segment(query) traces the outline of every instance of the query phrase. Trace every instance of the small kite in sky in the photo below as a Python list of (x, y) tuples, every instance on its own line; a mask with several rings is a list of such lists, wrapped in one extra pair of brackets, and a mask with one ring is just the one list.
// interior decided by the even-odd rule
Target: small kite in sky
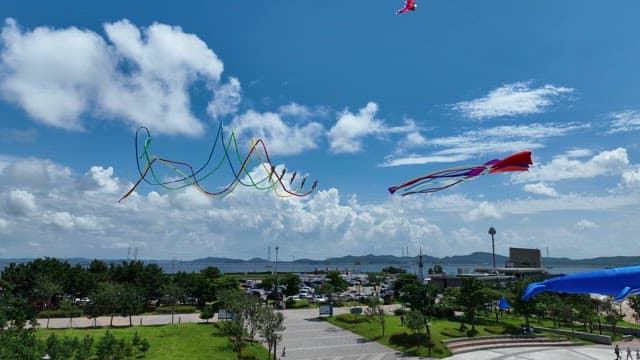
[(419, 193), (428, 193), (443, 190), (455, 185), (463, 181), (476, 178), (481, 175), (516, 171), (528, 171), (529, 167), (532, 163), (531, 156), (531, 151), (527, 150), (510, 155), (503, 159), (494, 159), (480, 165), (471, 165), (449, 168), (430, 173), (389, 188), (388, 191), (392, 194), (399, 190), (403, 190), (402, 196)]
[(405, 13), (409, 11), (415, 11), (417, 7), (417, 5), (415, 2), (415, 0), (406, 0), (403, 8), (397, 10), (396, 14), (400, 14)]
[(636, 295), (640, 294), (640, 266), (624, 267), (581, 272), (565, 275), (561, 275), (542, 282), (532, 283), (528, 285), (521, 300), (526, 300), (544, 291), (559, 292), (577, 294), (597, 294), (614, 296), (614, 301), (620, 301), (630, 295)]
[[(196, 170), (192, 165), (186, 162), (173, 160), (150, 154), (149, 149), (152, 139), (149, 131), (146, 127), (142, 127), (137, 130), (135, 137), (135, 145), (136, 161), (139, 178), (129, 191), (120, 198), (119, 202), (130, 196), (143, 181), (151, 185), (156, 185), (168, 190), (177, 190), (192, 186), (203, 193), (213, 197), (223, 197), (229, 194), (239, 185), (255, 188), (259, 190), (273, 190), (279, 197), (303, 197), (312, 193), (318, 184), (316, 179), (309, 190), (302, 189), (308, 177), (304, 176), (301, 181), (294, 184), (297, 172), (294, 172), (288, 181), (285, 178), (286, 169), (283, 167), (279, 175), (272, 163), (263, 139), (252, 140), (247, 154), (242, 158), (235, 135), (232, 131), (227, 143), (225, 143), (222, 123), (220, 123), (215, 140), (205, 163)], [(233, 177), (230, 182), (222, 186), (217, 186), (215, 191), (205, 189), (203, 183), (207, 179), (211, 179), (214, 173), (220, 174), (221, 170), (225, 170)], [(260, 165), (263, 170), (263, 175), (252, 173), (250, 169)], [(162, 181), (160, 175), (162, 170), (169, 170), (170, 176), (165, 175)], [(140, 132), (146, 132), (146, 137), (140, 146)], [(218, 146), (220, 154), (218, 161), (213, 159)], [(159, 169), (157, 165), (165, 166)]]

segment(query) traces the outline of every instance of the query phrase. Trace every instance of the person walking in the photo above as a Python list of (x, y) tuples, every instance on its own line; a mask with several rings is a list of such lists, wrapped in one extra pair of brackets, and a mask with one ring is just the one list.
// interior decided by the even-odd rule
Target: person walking
[(633, 360), (632, 352), (631, 351), (630, 347), (627, 347), (627, 353), (626, 360)]
[(614, 350), (614, 352), (616, 356), (616, 360), (621, 360), (620, 354), (620, 350), (618, 345), (616, 343)]

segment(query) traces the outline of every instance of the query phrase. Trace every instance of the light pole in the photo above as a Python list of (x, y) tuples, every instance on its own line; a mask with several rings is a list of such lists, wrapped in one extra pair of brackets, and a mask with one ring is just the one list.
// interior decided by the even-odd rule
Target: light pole
[(275, 248), (276, 253), (275, 254), (275, 264), (274, 268), (275, 280), (276, 289), (275, 290), (277, 295), (279, 293), (278, 282), (277, 268), (278, 260), (278, 252), (279, 248), (277, 245)]
[(496, 267), (495, 260), (495, 253), (494, 236), (496, 233), (496, 231), (494, 227), (492, 225), (488, 231), (488, 232), (491, 236), (492, 244), (492, 248), (493, 266), (493, 271), (495, 272)]

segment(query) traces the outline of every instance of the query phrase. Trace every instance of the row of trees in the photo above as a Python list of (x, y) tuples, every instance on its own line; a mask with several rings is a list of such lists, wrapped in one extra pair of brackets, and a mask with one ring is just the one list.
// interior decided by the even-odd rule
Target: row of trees
[[(465, 323), (471, 327), (467, 332), (468, 337), (477, 334), (476, 326), (481, 315), (488, 316), (495, 316), (495, 321), (500, 322), (501, 311), (497, 305), (499, 298), (505, 297), (514, 312), (524, 318), (524, 325), (529, 329), (531, 320), (535, 319), (539, 323), (546, 319), (552, 321), (554, 327), (565, 326), (573, 329), (577, 323), (583, 331), (594, 332), (597, 328), (594, 324), (606, 323), (613, 326), (615, 335), (615, 325), (622, 317), (617, 307), (610, 301), (601, 301), (593, 299), (588, 295), (566, 294), (547, 292), (525, 301), (520, 300), (528, 284), (539, 279), (527, 279), (515, 280), (502, 287), (488, 284), (471, 277), (462, 279), (462, 286), (455, 288), (446, 288), (442, 294), (437, 286), (420, 283), (414, 274), (399, 274), (394, 283), (394, 288), (401, 301), (409, 306), (410, 310), (406, 315), (405, 325), (416, 332), (425, 331), (430, 355), (432, 344), (429, 323), (432, 317), (454, 319), (454, 311), (461, 311), (465, 314), (460, 320), (462, 330), (466, 328)], [(629, 303), (636, 313), (640, 315), (640, 296), (632, 296)]]

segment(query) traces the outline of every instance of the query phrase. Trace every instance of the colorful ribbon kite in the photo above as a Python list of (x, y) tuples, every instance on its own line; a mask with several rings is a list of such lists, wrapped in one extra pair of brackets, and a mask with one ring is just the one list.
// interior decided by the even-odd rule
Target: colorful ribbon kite
[(429, 193), (443, 190), (460, 183), (460, 182), (476, 178), (481, 175), (515, 171), (528, 171), (529, 167), (532, 163), (531, 156), (531, 151), (527, 150), (513, 154), (503, 159), (494, 159), (480, 165), (462, 166), (445, 169), (434, 172), (408, 181), (396, 186), (389, 187), (388, 191), (392, 194), (399, 190), (402, 190), (402, 196), (419, 193)]
[[(294, 189), (291, 188), (295, 180), (297, 172), (293, 173), (287, 184), (285, 177), (286, 169), (282, 169), (281, 174), (277, 173), (276, 168), (272, 163), (266, 145), (262, 139), (252, 140), (248, 153), (243, 159), (240, 153), (235, 134), (231, 133), (229, 140), (225, 145), (222, 122), (220, 123), (215, 140), (205, 163), (196, 170), (187, 162), (172, 160), (149, 154), (149, 148), (152, 140), (149, 130), (145, 127), (141, 127), (136, 131), (135, 142), (136, 161), (139, 178), (129, 191), (120, 198), (119, 203), (132, 194), (143, 181), (151, 185), (156, 185), (168, 190), (176, 190), (191, 186), (209, 196), (216, 197), (223, 197), (229, 194), (239, 185), (255, 188), (259, 190), (273, 190), (279, 197), (303, 197), (312, 193), (318, 184), (316, 179), (308, 191), (303, 189), (308, 177), (304, 177)], [(233, 176), (233, 181), (217, 191), (209, 191), (202, 186), (202, 182), (221, 169), (226, 162)], [(178, 175), (177, 179), (161, 181), (153, 164), (161, 164)], [(252, 158), (257, 159), (268, 175), (256, 179), (250, 174), (249, 165)], [(216, 149), (220, 143), (223, 155), (217, 162), (212, 163)], [(146, 132), (146, 137), (143, 143), (141, 155), (138, 147), (140, 132)], [(144, 158), (144, 164), (140, 163)], [(234, 167), (234, 161), (238, 162)]]

